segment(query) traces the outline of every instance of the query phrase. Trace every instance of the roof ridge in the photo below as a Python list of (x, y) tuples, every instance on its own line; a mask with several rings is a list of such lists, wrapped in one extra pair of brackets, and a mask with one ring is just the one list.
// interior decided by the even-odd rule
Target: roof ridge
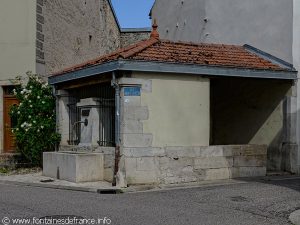
[(151, 38), (144, 41), (142, 41), (136, 44), (135, 47), (129, 49), (121, 52), (119, 55), (120, 56), (124, 59), (131, 57), (138, 53), (139, 53), (149, 47), (158, 42), (160, 40), (153, 38)]

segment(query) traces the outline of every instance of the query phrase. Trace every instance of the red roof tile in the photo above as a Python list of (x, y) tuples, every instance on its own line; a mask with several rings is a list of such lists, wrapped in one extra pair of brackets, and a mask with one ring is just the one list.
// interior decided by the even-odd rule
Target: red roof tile
[(119, 50), (112, 53), (64, 70), (53, 75), (58, 75), (82, 69), (89, 66), (102, 64), (106, 62), (122, 59), (138, 61), (147, 61), (158, 62), (173, 63), (188, 64), (205, 65), (221, 67), (232, 67), (248, 69), (275, 70), (285, 70), (285, 69), (247, 50), (245, 47), (241, 46), (217, 44), (200, 44), (180, 42), (174, 42), (166, 40), (160, 40), (152, 36), (150, 39), (138, 42), (138, 43)]

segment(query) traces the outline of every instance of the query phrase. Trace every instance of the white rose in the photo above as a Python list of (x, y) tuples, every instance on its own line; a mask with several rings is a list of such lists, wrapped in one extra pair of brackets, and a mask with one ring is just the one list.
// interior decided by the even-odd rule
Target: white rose
[(43, 127), (45, 126), (41, 126), (41, 129), (45, 128)]
[(40, 96), (37, 96), (37, 99), (40, 99)]
[(30, 105), (31, 108), (34, 106)]

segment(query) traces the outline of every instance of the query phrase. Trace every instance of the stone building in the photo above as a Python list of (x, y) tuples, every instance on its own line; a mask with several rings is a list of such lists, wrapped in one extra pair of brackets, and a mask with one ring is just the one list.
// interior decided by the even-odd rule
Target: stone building
[(122, 31), (111, 3), (110, 0), (27, 0), (2, 0), (0, 3), (0, 75), (0, 117), (2, 121), (0, 124), (0, 153), (10, 153), (14, 151), (14, 138), (11, 132), (12, 122), (8, 114), (10, 106), (18, 103), (12, 94), (13, 84), (12, 79), (20, 75), (24, 75), (28, 70), (45, 76), (68, 66), (80, 63), (87, 60), (92, 59), (99, 55), (106, 54), (130, 42), (130, 37), (134, 40), (147, 37), (150, 33), (145, 29), (136, 29), (132, 32), (128, 30)]
[(58, 103), (58, 127), (62, 137), (59, 152), (44, 153), (44, 175), (76, 182), (85, 181), (106, 180), (112, 182), (115, 176), (118, 186), (124, 186), (134, 184), (169, 184), (252, 176), (266, 176), (267, 154), (273, 157), (273, 152), (270, 147), (285, 124), (290, 122), (290, 118), (283, 116), (280, 108), (287, 104), (286, 99), (293, 95), (292, 87), (298, 72), (288, 63), (249, 45), (200, 44), (160, 40), (155, 23), (150, 39), (135, 44), (126, 48), (59, 72), (49, 78), (49, 83), (55, 87)]
[[(151, 11), (151, 16), (157, 20), (159, 25), (159, 31), (162, 38), (178, 41), (187, 41), (207, 43), (214, 43), (235, 44), (242, 45), (246, 43), (282, 59), (295, 66), (298, 71), (300, 68), (300, 2), (296, 0), (208, 0), (156, 0)], [(300, 108), (299, 88), (299, 84), (296, 81), (293, 86), (292, 95), (285, 100), (285, 103), (280, 106), (272, 114), (277, 114), (278, 118), (288, 118), (289, 122), (285, 124), (278, 124), (277, 128), (278, 132), (273, 138), (272, 142), (268, 143), (266, 139), (260, 139), (260, 143), (268, 144), (270, 152), (275, 154), (268, 154), (268, 169), (272, 171), (286, 171), (298, 174), (300, 166), (300, 151), (299, 147), (300, 135), (300, 114), (298, 113)], [(230, 138), (230, 143), (239, 144), (251, 143), (256, 139), (255, 135), (240, 139), (232, 137), (228, 137), (229, 134), (224, 134), (223, 140)], [(230, 108), (226, 106), (218, 110), (224, 110), (229, 113)], [(234, 128), (235, 124), (226, 124), (223, 122), (225, 126)], [(231, 101), (240, 101), (237, 97)], [(266, 136), (272, 136), (272, 133)]]

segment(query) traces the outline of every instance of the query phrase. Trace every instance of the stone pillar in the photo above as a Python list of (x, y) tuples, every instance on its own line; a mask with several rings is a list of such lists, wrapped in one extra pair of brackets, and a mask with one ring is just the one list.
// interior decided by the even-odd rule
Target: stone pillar
[(152, 84), (151, 80), (131, 78), (121, 78), (118, 82), (121, 87), (121, 127), (120, 131), (121, 135), (121, 157), (119, 165), (119, 171), (120, 183), (124, 178), (127, 184), (136, 183), (157, 183), (157, 176), (155, 172), (156, 165), (153, 158), (149, 158), (145, 163), (146, 159), (139, 158), (135, 155), (130, 156), (125, 152), (135, 151), (139, 152), (141, 151), (152, 152), (152, 134), (144, 133), (143, 130), (143, 121), (148, 120), (149, 116), (148, 107), (141, 104), (141, 93), (152, 92)]
[(59, 90), (56, 92), (58, 104), (56, 105), (58, 106), (57, 113), (58, 116), (57, 121), (58, 131), (61, 135), (61, 141), (60, 145), (68, 145), (69, 135), (69, 108), (68, 110), (69, 97), (68, 92), (64, 90)]
[(290, 90), (290, 93), (286, 97), (283, 104), (284, 122), (284, 140), (282, 146), (282, 159), (281, 168), (285, 171), (287, 171), (293, 173), (298, 173), (298, 165), (297, 167), (298, 161), (298, 156), (297, 133), (297, 85), (298, 84), (294, 83)]
[[(81, 108), (80, 112), (81, 114), (81, 130), (80, 135), (81, 133), (79, 146), (98, 146), (99, 136), (99, 130), (101, 129), (103, 133), (105, 130), (103, 127), (103, 124), (101, 120), (100, 122), (99, 112), (99, 99), (95, 98), (87, 98), (85, 99), (81, 99), (79, 103), (77, 103), (77, 107)], [(86, 120), (87, 120), (87, 124), (82, 123)], [(107, 113), (104, 111), (102, 111), (102, 113)], [(104, 136), (107, 134), (103, 134)]]
[(119, 80), (119, 84), (121, 87), (121, 132), (120, 130), (121, 136), (121, 145), (124, 147), (152, 147), (152, 134), (143, 134), (143, 127), (142, 120), (147, 120), (149, 115), (147, 106), (141, 106), (141, 94), (143, 91), (143, 83), (146, 81), (141, 79), (127, 78), (122, 78)]

